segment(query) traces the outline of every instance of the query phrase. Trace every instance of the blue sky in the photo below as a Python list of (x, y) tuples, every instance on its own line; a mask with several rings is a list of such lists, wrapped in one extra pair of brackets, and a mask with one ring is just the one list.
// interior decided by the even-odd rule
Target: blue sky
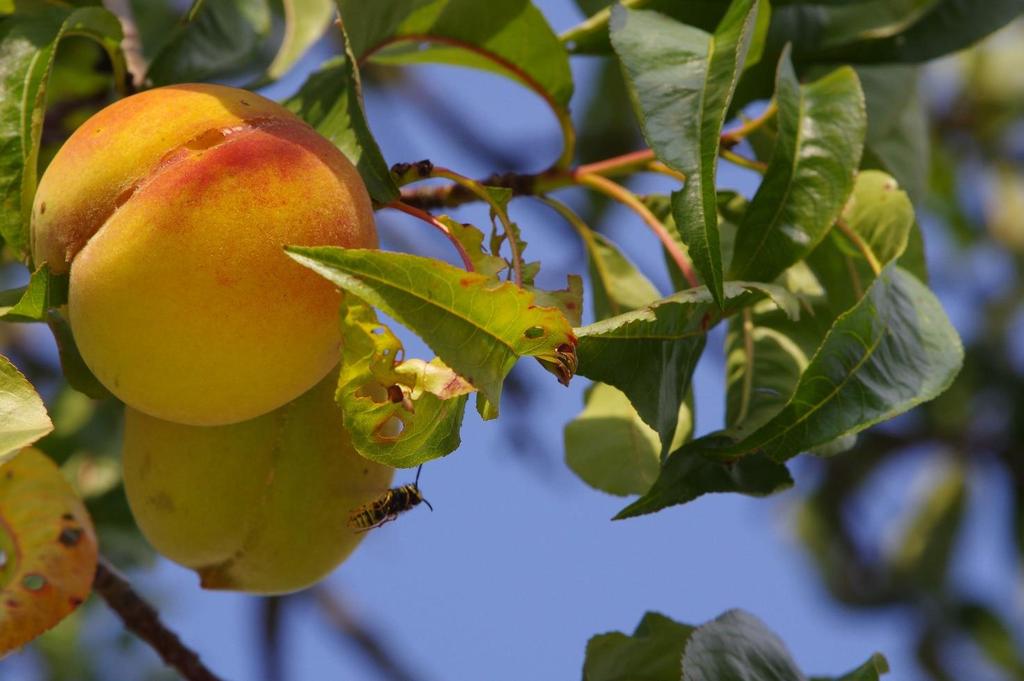
[[(421, 507), (368, 536), (361, 548), (326, 581), (370, 627), (386, 638), (424, 681), (579, 679), (585, 644), (593, 633), (632, 629), (646, 610), (656, 610), (681, 621), (699, 623), (737, 606), (758, 615), (787, 642), (801, 667), (811, 673), (838, 673), (859, 664), (873, 651), (885, 652), (893, 667), (892, 680), (917, 679), (906, 635), (911, 622), (902, 610), (867, 615), (842, 609), (829, 599), (790, 528), (794, 503), (813, 475), (812, 467), (796, 465), (797, 489), (766, 500), (716, 495), (651, 516), (616, 523), (609, 520), (624, 502), (586, 487), (562, 464), (562, 428), (581, 409), (584, 379), (565, 389), (531, 361), (516, 369), (530, 390), (530, 404), (506, 403), (505, 409), (530, 424), (527, 443), (513, 442), (507, 425), (483, 422), (470, 410), (459, 452), (425, 466), (420, 485), (436, 511)], [(133, 575), (140, 589), (158, 603), (168, 623), (219, 673), (231, 679), (259, 679), (254, 601), (250, 597), (200, 591), (192, 574), (165, 561), (152, 571)], [(492, 75), (441, 67), (414, 67), (409, 73), (513, 155), (527, 148), (539, 171), (559, 152), (557, 127), (541, 101), (526, 90)], [(473, 177), (495, 171), (464, 151), (439, 126), (419, 114), (413, 100), (399, 92), (369, 94), (366, 108), (388, 163), (426, 158)], [(996, 472), (980, 470), (967, 523), (970, 559), (955, 566), (958, 579), (984, 593), (1014, 581), (992, 558), (1005, 551), (1007, 490)], [(349, 647), (341, 646), (316, 610), (302, 601), (290, 613), (286, 652), (290, 679), (375, 679), (374, 671)], [(513, 203), (513, 213), (530, 245), (528, 254), (546, 264), (540, 283), (561, 287), (566, 272), (584, 272), (582, 250), (553, 212), (524, 200)], [(865, 532), (879, 529), (906, 504), (926, 459), (913, 457), (888, 471), (863, 510)], [(668, 286), (656, 241), (630, 213), (614, 208), (606, 218), (607, 233), (638, 261), (664, 291)], [(714, 333), (697, 374), (698, 432), (718, 427), (723, 413), (721, 333)], [(426, 226), (390, 212), (377, 216), (385, 248), (412, 240), (420, 253), (451, 259), (445, 242)], [(537, 1), (557, 31), (581, 18), (573, 0)], [(575, 61), (577, 110), (585, 100), (595, 61)], [(754, 185), (749, 172), (723, 168), (719, 183), (749, 192)], [(94, 623), (97, 638), (117, 628), (111, 616), (100, 610)], [(297, 74), (267, 91), (277, 99), (289, 94), (302, 78)], [(429, 357), (423, 345), (406, 335), (408, 354)], [(470, 207), (458, 215), (482, 224), (487, 214)], [(136, 678), (119, 663), (110, 680)], [(651, 179), (639, 187), (649, 191), (669, 186)], [(324, 55), (320, 50), (302, 62), (306, 70)], [(955, 322), (970, 325), (966, 316), (953, 314)]]

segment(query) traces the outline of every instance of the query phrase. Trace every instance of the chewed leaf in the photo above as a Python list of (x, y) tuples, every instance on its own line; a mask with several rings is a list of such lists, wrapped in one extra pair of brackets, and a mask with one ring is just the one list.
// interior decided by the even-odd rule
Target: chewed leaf
[(400, 340), (378, 320), (372, 308), (353, 295), (346, 295), (342, 306), (343, 322), (343, 359), (336, 398), (343, 411), (345, 427), (350, 432), (354, 446), (365, 458), (394, 467), (411, 467), (455, 451), (460, 443), (459, 433), (467, 396), (474, 388), (436, 358), (430, 362), (416, 359), (402, 360), (403, 348)]
[(54, 626), (79, 606), (90, 593), (97, 562), (97, 541), (90, 517), (82, 504), (53, 461), (37, 450), (28, 448), (0, 466), (0, 656), (24, 645)]
[(468, 254), (475, 271), (481, 274), (497, 278), (500, 273), (508, 267), (508, 263), (503, 258), (487, 253), (483, 246), (484, 238), (484, 233), (470, 223), (460, 223), (443, 214), (437, 218), (441, 223), (448, 227), (451, 233), (463, 246)]
[(531, 286), (525, 287), (534, 294), (537, 306), (554, 307), (560, 310), (572, 326), (580, 326), (582, 319), (583, 291), (583, 285), (581, 277), (577, 275), (567, 275), (567, 288), (553, 291), (548, 291)]
[(0, 464), (20, 449), (31, 444), (54, 429), (53, 425), (39, 396), (32, 386), (11, 362), (0, 354)]
[(508, 282), (500, 283), (482, 274), (465, 271), (442, 262), (420, 256), (364, 249), (286, 247), (292, 258), (397, 320), (418, 334), (446, 364), (480, 391), (490, 409), (485, 411), (488, 416), (496, 416), (504, 379), (520, 356), (534, 356), (565, 384), (576, 373), (576, 338), (567, 319), (557, 308), (538, 306), (533, 294)]

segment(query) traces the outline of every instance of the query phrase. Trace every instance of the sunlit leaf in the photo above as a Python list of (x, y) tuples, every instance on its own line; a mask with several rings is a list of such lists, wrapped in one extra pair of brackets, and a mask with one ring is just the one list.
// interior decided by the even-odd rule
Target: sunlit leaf
[(852, 189), (861, 154), (866, 125), (863, 95), (855, 72), (850, 67), (842, 68), (811, 84), (800, 86), (786, 49), (780, 61), (776, 91), (779, 110), (776, 143), (764, 180), (750, 204), (738, 229), (729, 278), (770, 281), (814, 249), (838, 217)]
[(19, 254), (27, 255), (29, 243), (29, 217), (37, 183), (39, 150), (49, 77), (57, 45), (65, 35), (80, 35), (94, 39), (105, 49), (111, 60), (116, 82), (124, 82), (124, 59), (120, 52), (121, 26), (114, 15), (100, 7), (71, 8), (39, 3), (0, 20), (0, 237)]
[[(598, 382), (587, 391), (585, 409), (566, 426), (564, 435), (566, 463), (581, 479), (592, 487), (616, 495), (643, 494), (653, 484), (660, 468), (661, 444), (657, 433), (641, 419), (625, 395), (614, 387)], [(680, 409), (679, 423), (673, 443), (681, 445), (689, 435), (693, 426), (689, 406), (685, 402)]]
[(68, 280), (67, 276), (55, 277), (50, 273), (48, 265), (44, 265), (32, 274), (28, 285), (19, 290), (0, 292), (0, 321), (15, 321), (32, 322), (45, 321), (48, 310), (66, 304)]
[(0, 464), (22, 448), (31, 444), (51, 431), (53, 427), (44, 405), (33, 387), (11, 362), (0, 354)]
[(267, 79), (274, 80), (280, 78), (288, 72), (310, 47), (322, 36), (329, 25), (333, 16), (335, 7), (333, 0), (282, 0), (284, 12), (284, 35), (277, 53), (267, 69)]
[(478, 389), (493, 408), (489, 415), (496, 416), (504, 378), (521, 356), (532, 356), (549, 366), (562, 382), (567, 382), (576, 371), (576, 339), (565, 316), (558, 309), (536, 306), (533, 294), (508, 282), (498, 283), (491, 278), (477, 273), (464, 271), (439, 261), (412, 255), (364, 249), (287, 247), (292, 258), (320, 274), (341, 288), (356, 295), (417, 333), (444, 362)]
[(756, 0), (734, 0), (714, 34), (678, 23), (656, 12), (613, 7), (611, 21), (612, 43), (624, 67), (645, 137), (659, 159), (688, 178), (683, 189), (673, 194), (673, 214), (693, 261), (717, 304), (724, 305), (722, 261), (718, 230), (715, 183), (720, 137), (736, 82), (742, 69), (757, 13)]
[(345, 425), (357, 450), (366, 458), (394, 467), (411, 467), (445, 455), (455, 450), (460, 445), (460, 428), (468, 394), (475, 389), (437, 359), (430, 362), (404, 358), (404, 349), (400, 340), (378, 320), (372, 309), (353, 295), (345, 295), (342, 307), (343, 355), (337, 397), (343, 412)]
[(22, 646), (55, 625), (80, 605), (90, 593), (97, 562), (97, 543), (91, 520), (83, 505), (52, 460), (36, 449), (28, 448), (0, 465), (0, 655)]
[[(891, 176), (880, 171), (868, 170), (858, 174), (855, 188), (842, 214), (843, 223), (865, 243), (881, 266), (885, 266), (900, 257), (906, 250), (910, 234), (915, 222), (914, 210), (909, 197)], [(851, 256), (864, 257), (858, 251), (851, 251)]]
[(337, 146), (357, 168), (372, 198), (383, 205), (397, 198), (399, 191), (369, 127), (363, 107), (360, 77), (347, 35), (342, 27), (341, 34), (344, 45), (344, 54), (324, 63), (321, 68), (310, 76), (297, 93), (283, 103)]

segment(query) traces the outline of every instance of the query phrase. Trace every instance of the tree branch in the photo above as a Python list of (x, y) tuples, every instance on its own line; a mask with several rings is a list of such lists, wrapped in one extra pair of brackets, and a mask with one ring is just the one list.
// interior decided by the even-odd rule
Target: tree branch
[(203, 665), (196, 653), (184, 645), (180, 639), (162, 623), (156, 610), (139, 596), (123, 576), (105, 558), (100, 557), (93, 585), (94, 590), (122, 620), (126, 628), (151, 646), (166, 664), (176, 670), (188, 681), (222, 681)]
[(416, 681), (417, 677), (403, 666), (396, 657), (376, 635), (362, 626), (360, 622), (350, 613), (338, 596), (324, 586), (319, 586), (310, 591), (310, 595), (327, 619), (346, 640), (355, 644), (377, 668), (385, 679), (392, 681)]

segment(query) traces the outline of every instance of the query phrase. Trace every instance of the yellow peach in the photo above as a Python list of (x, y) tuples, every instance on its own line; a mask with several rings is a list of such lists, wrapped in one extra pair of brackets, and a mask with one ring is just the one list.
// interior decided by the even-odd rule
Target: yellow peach
[(41, 179), (32, 212), (32, 252), (37, 266), (45, 262), (57, 274), (70, 270), (69, 314), (72, 331), (85, 362), (102, 383), (129, 406), (157, 418), (194, 425), (221, 425), (250, 419), (273, 410), (304, 393), (326, 375), (339, 359), (338, 294), (334, 286), (287, 257), (281, 248), (287, 244), (375, 247), (377, 242), (371, 203), (357, 171), (335, 146), (278, 104), (252, 93), (219, 85), (177, 85), (151, 90), (116, 102), (86, 121), (61, 148)]
[(346, 526), (350, 511), (381, 494), (389, 486), (393, 469), (363, 459), (353, 448), (333, 398), (334, 381), (329, 378), (295, 401), (271, 413), (242, 423), (211, 427), (188, 426), (156, 419), (129, 408), (126, 413), (123, 465), (126, 494), (138, 525), (153, 547), (172, 560), (198, 572), (204, 588), (280, 594), (304, 588), (323, 577), (347, 557), (363, 536)]

